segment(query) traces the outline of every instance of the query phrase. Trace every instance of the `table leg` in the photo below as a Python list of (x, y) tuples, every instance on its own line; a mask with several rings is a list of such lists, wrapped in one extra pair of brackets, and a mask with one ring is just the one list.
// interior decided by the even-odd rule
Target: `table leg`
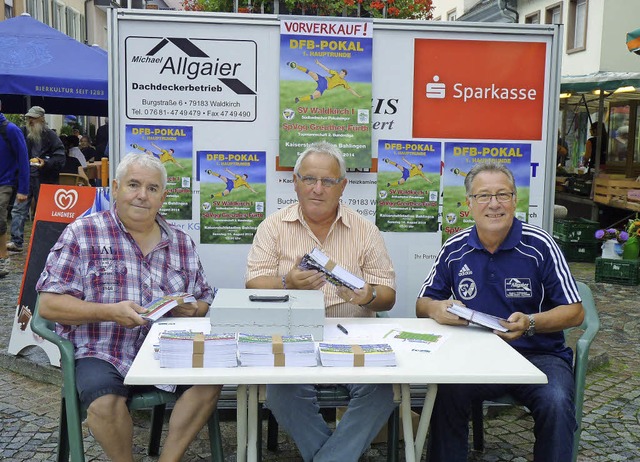
[(401, 384), (401, 399), (400, 412), (403, 425), (403, 433), (405, 445), (405, 458), (406, 462), (415, 462), (415, 455), (412, 420), (411, 413), (411, 407), (410, 384)]
[(248, 416), (247, 409), (247, 385), (238, 385), (237, 388), (237, 456), (236, 458), (238, 462), (245, 462), (247, 459), (247, 426), (248, 422), (247, 420)]
[(415, 454), (415, 460), (420, 460), (423, 452), (424, 445), (426, 441), (428, 429), (437, 391), (437, 384), (429, 384), (427, 387), (427, 391), (425, 395), (423, 406), (416, 435)]
[(258, 460), (257, 449), (258, 426), (260, 423), (258, 420), (258, 385), (248, 385), (248, 424), (247, 435), (248, 439), (247, 444), (248, 448), (247, 453), (247, 461), (252, 462)]

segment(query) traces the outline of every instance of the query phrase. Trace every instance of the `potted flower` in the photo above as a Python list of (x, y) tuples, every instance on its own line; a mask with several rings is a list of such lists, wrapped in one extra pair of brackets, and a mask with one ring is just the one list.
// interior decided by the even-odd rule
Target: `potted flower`
[(624, 243), (628, 240), (629, 236), (628, 231), (623, 231), (613, 228), (609, 228), (607, 229), (600, 229), (595, 232), (595, 238), (598, 240), (603, 242), (602, 247), (602, 258), (613, 259), (622, 259), (623, 249)]
[(637, 260), (640, 252), (640, 220), (637, 216), (633, 219), (630, 219), (628, 223), (626, 231), (628, 235), (628, 239), (624, 245), (623, 252), (623, 259), (632, 260)]

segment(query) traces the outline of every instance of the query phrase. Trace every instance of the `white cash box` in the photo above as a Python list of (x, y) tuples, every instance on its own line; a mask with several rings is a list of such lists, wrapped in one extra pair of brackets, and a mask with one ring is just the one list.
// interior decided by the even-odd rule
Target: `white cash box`
[[(238, 332), (250, 334), (264, 334), (293, 335), (312, 334), (315, 341), (319, 341), (323, 339), (325, 312), (323, 291), (317, 290), (240, 289), (220, 288), (217, 293), (210, 307), (211, 332)], [(275, 300), (267, 300), (275, 297)]]

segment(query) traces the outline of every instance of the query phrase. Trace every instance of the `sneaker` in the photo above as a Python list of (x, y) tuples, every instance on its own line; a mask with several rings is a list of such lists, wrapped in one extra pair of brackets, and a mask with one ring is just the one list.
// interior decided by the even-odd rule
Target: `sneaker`
[(385, 163), (389, 163), (389, 159), (388, 158), (384, 158), (383, 160)]
[(6, 257), (8, 258), (0, 258), (0, 278), (2, 278), (8, 275), (10, 271), (9, 269), (11, 261), (10, 258)]
[(300, 101), (298, 97), (297, 97), (294, 99), (295, 103), (299, 103), (299, 101)]
[(13, 252), (21, 252), (23, 251), (23, 247), (11, 241), (6, 245), (7, 250)]
[(293, 62), (288, 62), (287, 65), (291, 68), (296, 68), (296, 62), (291, 61)]

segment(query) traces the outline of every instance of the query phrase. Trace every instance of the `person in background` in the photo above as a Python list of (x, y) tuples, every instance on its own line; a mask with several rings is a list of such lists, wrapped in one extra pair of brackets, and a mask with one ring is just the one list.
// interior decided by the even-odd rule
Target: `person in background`
[[(56, 331), (74, 344), (76, 364), (76, 384), (80, 400), (87, 409), (87, 425), (110, 460), (133, 461), (133, 423), (127, 407), (127, 399), (135, 388), (124, 385), (124, 378), (149, 331), (150, 325), (141, 315), (144, 305), (162, 296), (177, 292), (192, 293), (198, 302), (180, 305), (171, 311), (172, 316), (205, 316), (215, 293), (208, 283), (194, 243), (186, 233), (170, 224), (158, 213), (166, 197), (167, 172), (157, 159), (145, 155), (129, 154), (118, 165), (112, 187), (113, 206), (110, 210), (79, 218), (67, 226), (52, 249), (36, 286), (39, 296), (40, 316), (57, 323)], [(197, 385), (178, 388), (179, 397), (172, 411), (160, 461), (178, 461), (215, 409), (221, 385)]]
[(614, 139), (613, 154), (615, 160), (621, 162), (625, 162), (627, 157), (628, 143), (628, 135), (629, 129), (628, 125), (621, 125), (616, 131), (616, 135)]
[(87, 163), (89, 163), (100, 160), (100, 157), (97, 152), (96, 147), (92, 146), (91, 141), (89, 137), (85, 135), (81, 137), (79, 144), (80, 149)]
[(25, 115), (27, 124), (23, 131), (26, 140), (27, 148), (30, 159), (30, 182), (27, 200), (21, 202), (15, 201), (12, 209), (11, 240), (7, 245), (7, 250), (20, 253), (23, 249), (25, 223), (29, 215), (32, 202), (36, 205), (41, 184), (58, 184), (59, 173), (64, 165), (66, 157), (64, 145), (56, 133), (47, 127), (45, 120), (45, 110), (39, 106), (33, 106)]
[[(345, 163), (341, 151), (334, 145), (326, 142), (312, 143), (299, 157), (294, 168), (293, 183), (299, 202), (286, 207), (268, 217), (259, 225), (249, 254), (245, 279), (247, 289), (278, 289), (323, 290), (327, 317), (374, 317), (376, 312), (390, 310), (395, 302), (395, 273), (382, 236), (377, 227), (339, 201), (347, 184)], [(333, 433), (319, 412), (316, 385), (271, 385), (267, 387), (267, 406), (280, 424), (292, 437), (305, 461), (357, 461), (387, 420), (394, 407), (392, 386), (380, 384), (346, 384), (351, 397), (346, 413)], [(353, 290), (328, 284), (323, 273), (299, 268), (303, 255), (311, 251), (317, 246), (336, 263), (367, 282), (363, 288)]]
[(600, 122), (593, 122), (590, 127), (590, 136), (587, 141), (585, 148), (584, 160), (583, 164), (589, 167), (589, 172), (595, 172), (595, 167), (598, 138), (598, 125), (601, 129), (601, 144), (599, 164), (601, 170), (606, 165), (609, 140), (605, 125)]
[(79, 147), (79, 138), (73, 135), (67, 137), (65, 146), (67, 149), (67, 159), (71, 157), (77, 159), (82, 168), (86, 168), (87, 162), (82, 152)]
[(569, 156), (568, 144), (561, 136), (560, 130), (558, 130), (557, 149), (557, 167), (564, 168), (567, 160), (568, 160)]
[(96, 132), (95, 141), (95, 146), (96, 150), (100, 157), (108, 156), (108, 150), (107, 148), (109, 140), (109, 123), (107, 118), (104, 124), (99, 127)]
[(420, 290), (416, 305), (416, 316), (429, 317), (441, 324), (463, 326), (469, 323), (446, 310), (455, 303), (505, 319), (501, 322), (508, 332), (493, 332), (509, 343), (547, 376), (549, 382), (543, 385), (483, 384), (439, 384), (432, 417), (428, 453), (429, 461), (466, 462), (468, 455), (468, 432), (472, 402), (497, 398), (508, 393), (531, 410), (534, 420), (535, 445), (533, 453), (535, 462), (566, 462), (572, 460), (573, 435), (577, 427), (574, 402), (573, 351), (566, 346), (563, 329), (582, 324), (584, 312), (577, 286), (562, 252), (551, 236), (542, 229), (514, 218), (518, 196), (512, 171), (502, 164), (488, 162), (474, 165), (465, 179), (467, 205), (476, 225), (452, 236), (445, 242)]
[[(22, 203), (26, 201), (29, 193), (29, 158), (26, 143), (20, 128), (7, 120), (4, 114), (0, 112), (0, 279), (6, 276), (10, 273), (10, 260), (7, 249), (7, 210), (15, 192), (17, 203)], [(3, 107), (0, 100), (0, 111)]]

